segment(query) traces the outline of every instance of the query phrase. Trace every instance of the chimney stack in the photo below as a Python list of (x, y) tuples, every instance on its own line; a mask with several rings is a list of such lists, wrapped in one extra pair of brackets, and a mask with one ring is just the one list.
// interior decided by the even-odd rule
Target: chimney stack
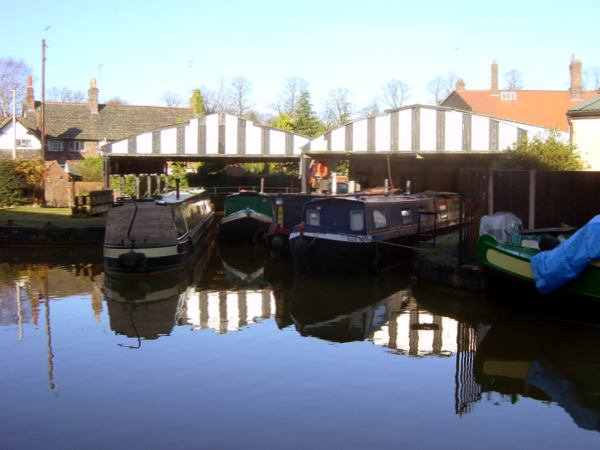
[(458, 91), (464, 91), (465, 89), (465, 84), (464, 80), (460, 79), (457, 79), (455, 85), (455, 90)]
[(98, 90), (96, 86), (96, 78), (91, 78), (90, 82), (90, 86), (88, 90), (88, 103), (90, 110), (92, 114), (97, 114), (99, 110), (98, 107)]
[(491, 94), (493, 95), (497, 95), (498, 93), (498, 66), (495, 59), (492, 63), (491, 66)]
[(27, 77), (26, 95), (25, 100), (24, 110), (25, 116), (29, 112), (35, 112), (35, 100), (32, 79), (31, 75)]
[(571, 62), (569, 66), (570, 72), (570, 87), (569, 92), (572, 99), (582, 99), (581, 94), (583, 89), (582, 82), (582, 63), (572, 55)]

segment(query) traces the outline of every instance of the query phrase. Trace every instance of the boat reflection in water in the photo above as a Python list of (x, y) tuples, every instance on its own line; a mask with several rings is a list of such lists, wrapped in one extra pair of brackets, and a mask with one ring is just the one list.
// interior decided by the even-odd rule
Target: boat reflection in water
[(482, 392), (495, 392), (500, 394), (512, 403), (517, 403), (520, 397), (530, 398), (546, 402), (553, 402), (565, 410), (579, 427), (588, 430), (600, 430), (600, 353), (597, 346), (600, 341), (600, 330), (597, 328), (542, 318), (534, 318), (528, 316), (499, 322), (493, 325), (484, 333), (480, 333), (480, 341), (475, 360), (475, 373), (477, 382), (481, 385)]
[(186, 299), (189, 291), (200, 282), (206, 271), (207, 266), (213, 253), (212, 244), (206, 251), (198, 254), (192, 269), (179, 272), (171, 277), (152, 277), (127, 279), (123, 278), (115, 278), (105, 275), (103, 292), (105, 296), (110, 322), (111, 329), (118, 334), (137, 339), (138, 343), (134, 346), (120, 345), (135, 348), (140, 348), (142, 340), (150, 340), (171, 334), (175, 324), (179, 323), (184, 315)]
[(243, 242), (232, 243), (219, 241), (217, 249), (218, 260), (211, 266), (210, 273), (206, 278), (207, 282), (187, 292), (185, 304), (180, 324), (185, 325), (190, 325), (193, 330), (211, 329), (221, 334), (237, 331), (245, 327), (276, 315), (276, 308), (273, 293), (264, 279), (264, 266), (266, 258), (266, 253), (263, 247)]

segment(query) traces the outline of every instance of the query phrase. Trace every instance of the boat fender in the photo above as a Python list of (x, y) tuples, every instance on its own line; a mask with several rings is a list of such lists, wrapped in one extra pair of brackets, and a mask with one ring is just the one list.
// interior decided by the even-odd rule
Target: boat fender
[(123, 254), (119, 255), (118, 259), (121, 264), (127, 267), (131, 267), (140, 266), (145, 262), (146, 258), (145, 254), (131, 251)]

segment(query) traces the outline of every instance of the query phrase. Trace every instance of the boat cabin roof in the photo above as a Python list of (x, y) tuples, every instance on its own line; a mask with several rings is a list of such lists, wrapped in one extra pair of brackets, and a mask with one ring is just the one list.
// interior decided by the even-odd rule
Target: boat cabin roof
[(436, 195), (426, 194), (405, 194), (383, 195), (373, 195), (365, 196), (358, 194), (357, 195), (351, 196), (321, 197), (307, 202), (307, 206), (314, 204), (326, 202), (339, 202), (358, 203), (366, 205), (383, 204), (408, 203), (417, 201), (432, 200), (436, 198)]
[(194, 189), (196, 190), (181, 191), (178, 199), (175, 192), (170, 192), (166, 194), (154, 198), (157, 204), (173, 205), (177, 204), (184, 203), (190, 199), (196, 197), (200, 196), (206, 193), (206, 190), (202, 189)]

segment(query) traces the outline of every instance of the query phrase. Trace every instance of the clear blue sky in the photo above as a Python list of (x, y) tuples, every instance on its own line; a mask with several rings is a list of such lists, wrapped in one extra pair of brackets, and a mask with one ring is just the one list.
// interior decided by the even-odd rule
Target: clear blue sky
[(600, 54), (598, 50), (597, 21), (600, 16), (600, 2), (596, 0), (542, 1), (449, 1), (353, 0), (253, 1), (215, 0), (209, 1), (99, 0), (95, 1), (37, 0), (24, 2), (6, 2), (3, 7), (3, 39), (0, 56), (23, 59), (34, 69), (36, 97), (40, 94), (40, 50), (42, 37), (47, 39), (47, 87), (66, 87), (87, 92), (90, 77), (97, 77), (101, 101), (118, 96), (133, 104), (162, 104), (163, 93), (170, 90), (187, 99), (191, 87), (216, 88), (222, 75), (226, 82), (240, 74), (252, 82), (251, 98), (256, 109), (267, 113), (281, 90), (286, 77), (297, 76), (309, 81), (314, 106), (318, 111), (329, 90), (340, 87), (350, 89), (356, 109), (364, 107), (386, 82), (394, 78), (407, 82), (411, 92), (409, 103), (432, 102), (425, 86), (433, 77), (453, 72), (465, 80), (468, 89), (487, 89), (490, 83), (490, 62), (497, 59), (502, 86), (502, 74), (511, 69), (522, 71), (526, 89), (568, 89), (570, 54), (575, 54), (587, 68), (600, 66)]

